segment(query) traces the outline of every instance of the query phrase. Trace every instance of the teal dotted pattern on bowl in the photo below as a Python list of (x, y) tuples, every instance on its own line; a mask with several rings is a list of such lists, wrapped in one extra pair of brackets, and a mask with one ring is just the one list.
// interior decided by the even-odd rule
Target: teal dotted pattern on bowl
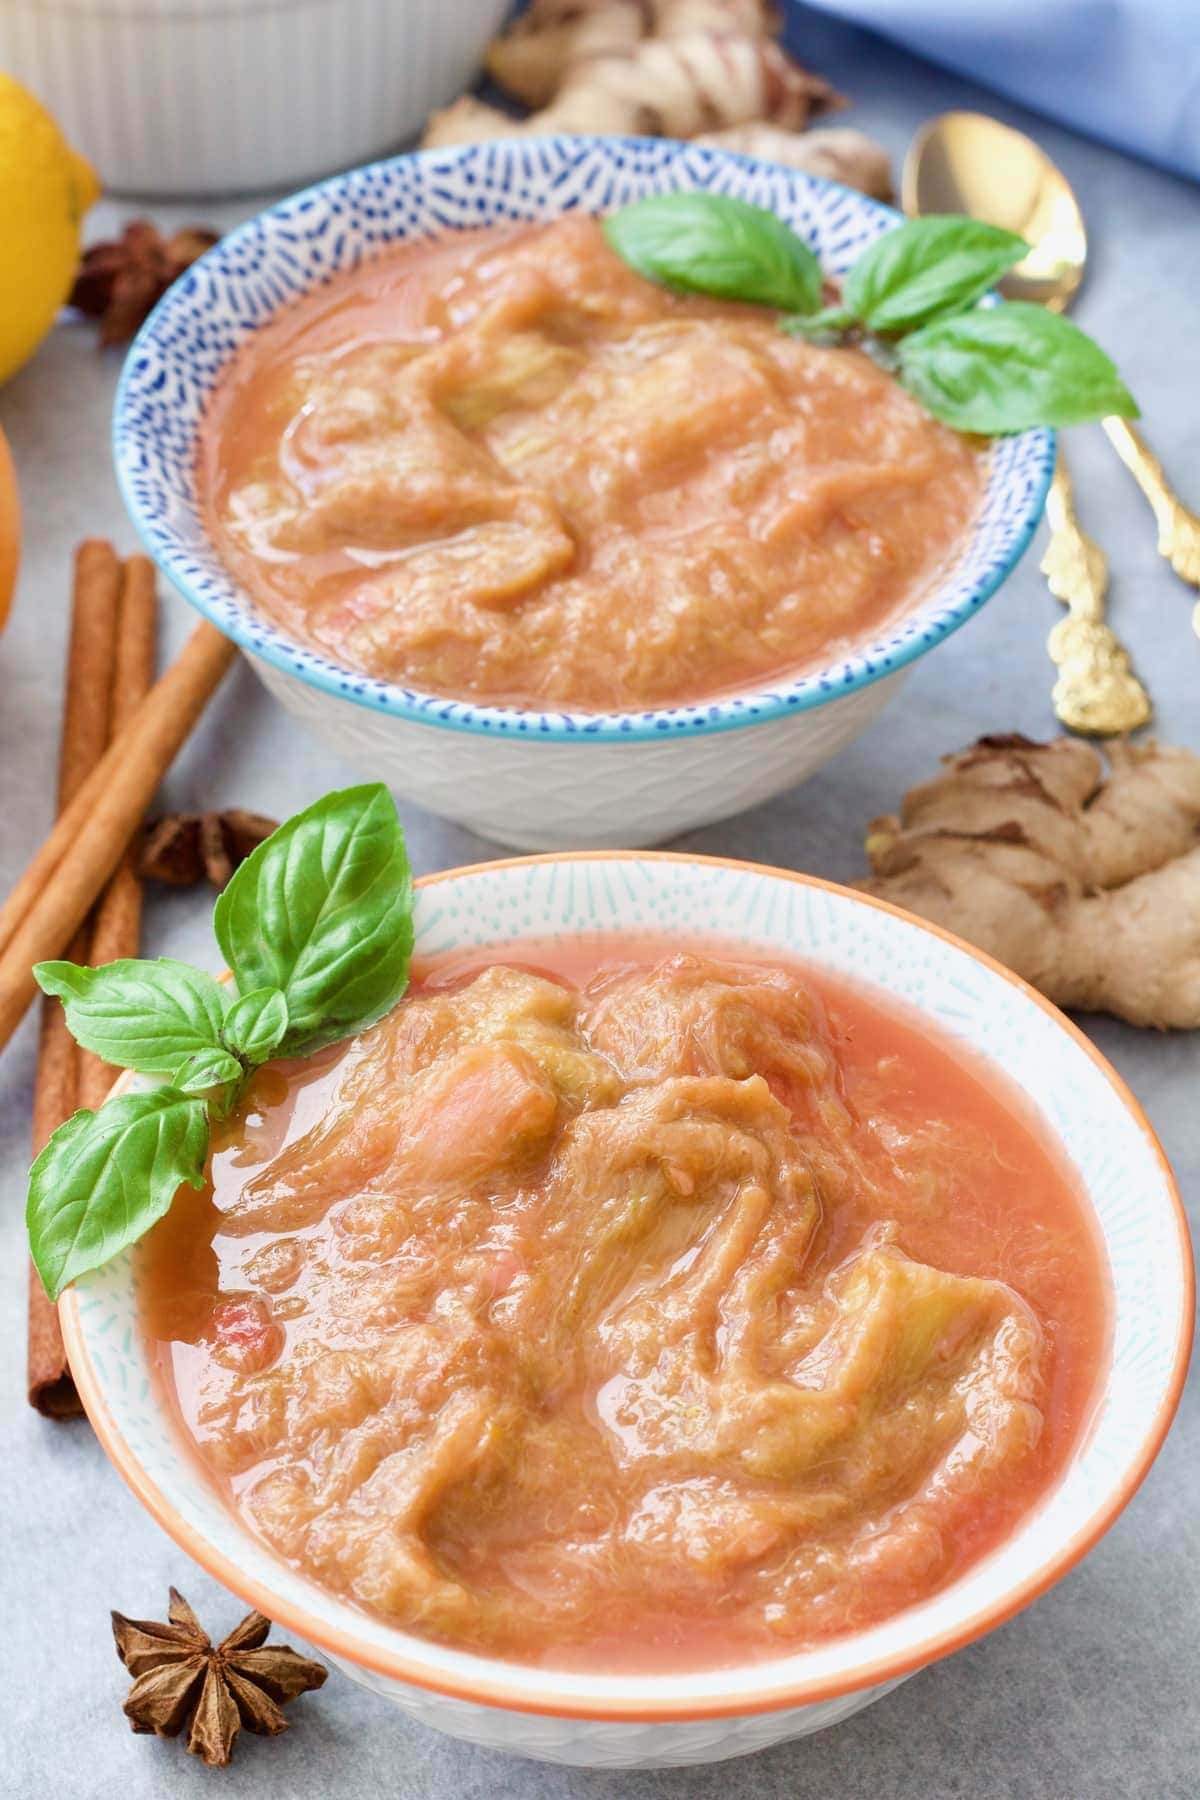
[(1036, 430), (992, 443), (981, 511), (961, 559), (927, 600), (875, 641), (826, 669), (722, 700), (639, 712), (592, 714), (506, 709), (452, 701), (355, 673), (287, 637), (245, 602), (207, 539), (197, 507), (194, 470), (197, 427), (220, 371), (236, 349), (281, 306), (401, 241), (432, 237), (485, 224), (553, 218), (576, 208), (602, 214), (651, 193), (685, 189), (733, 194), (778, 213), (810, 243), (827, 269), (841, 275), (869, 244), (898, 221), (895, 212), (866, 196), (801, 173), (722, 151), (665, 140), (552, 137), (508, 140), (399, 157), (335, 177), (274, 206), (221, 241), (164, 297), (130, 350), (116, 399), (113, 441), (117, 475), (130, 515), (150, 553), (191, 604), (247, 651), (315, 688), (383, 713), (451, 730), (535, 739), (633, 741), (740, 728), (819, 706), (900, 670), (964, 623), (992, 595), (1021, 556), (1040, 517), (1055, 458), (1053, 433)]
[[(732, 1719), (762, 1692), (787, 1688), (793, 1705), (825, 1683), (861, 1689), (919, 1661), (932, 1659), (946, 1639), (971, 1636), (973, 1619), (1039, 1587), (1072, 1540), (1119, 1507), (1145, 1455), (1186, 1353), (1187, 1261), (1172, 1190), (1155, 1142), (1110, 1074), (1066, 1023), (1018, 983), (918, 923), (844, 890), (797, 882), (771, 871), (680, 858), (586, 857), (485, 866), (433, 882), (417, 893), (418, 951), (425, 955), (517, 940), (627, 931), (718, 936), (789, 955), (874, 986), (919, 1010), (944, 1033), (996, 1062), (1033, 1101), (1079, 1172), (1097, 1217), (1111, 1269), (1115, 1308), (1110, 1375), (1086, 1442), (1062, 1481), (1013, 1537), (935, 1597), (865, 1632), (772, 1664), (638, 1680), (637, 1699), (720, 1701)], [(137, 1327), (136, 1258), (127, 1255), (78, 1284), (78, 1315), (84, 1344), (117, 1434), (148, 1481), (226, 1562), (229, 1585), (247, 1576), (267, 1590), (275, 1617), (293, 1607), (323, 1628), (350, 1633), (366, 1655), (403, 1654), (435, 1688), (444, 1681), (453, 1691), (485, 1678), (539, 1702), (578, 1707), (583, 1717), (544, 1721), (542, 1753), (560, 1760), (604, 1760), (582, 1735), (627, 1730), (586, 1714), (630, 1696), (621, 1678), (506, 1666), (405, 1636), (343, 1604), (279, 1561), (224, 1506), (172, 1429)], [(450, 1731), (467, 1701), (449, 1699), (439, 1719), (437, 1698), (391, 1677), (364, 1673), (362, 1678)], [(513, 1712), (477, 1706), (462, 1734), (501, 1744)], [(815, 1727), (821, 1702), (793, 1712), (776, 1737)], [(662, 1749), (689, 1761), (683, 1738)], [(732, 1754), (715, 1744), (704, 1755)]]

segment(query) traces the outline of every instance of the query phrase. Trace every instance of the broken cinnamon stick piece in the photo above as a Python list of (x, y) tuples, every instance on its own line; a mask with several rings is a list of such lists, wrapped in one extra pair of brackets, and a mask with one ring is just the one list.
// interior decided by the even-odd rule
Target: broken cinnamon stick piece
[[(122, 582), (121, 566), (111, 543), (88, 539), (76, 549), (58, 777), (58, 807), (60, 814), (68, 807), (103, 754), (109, 737)], [(61, 1001), (43, 998), (33, 1108), (33, 1154), (38, 1155), (53, 1132), (75, 1111), (79, 1103), (80, 1054), (67, 1029)], [(29, 1271), (27, 1361), (29, 1402), (45, 1415), (57, 1418), (78, 1416), (83, 1412), (68, 1366), (57, 1314), (33, 1268)], [(87, 960), (90, 933), (84, 924), (67, 949), (72, 960)]]

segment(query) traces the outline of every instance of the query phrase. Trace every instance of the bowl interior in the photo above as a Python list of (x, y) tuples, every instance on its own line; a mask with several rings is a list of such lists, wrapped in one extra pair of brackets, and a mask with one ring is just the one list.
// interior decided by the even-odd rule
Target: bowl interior
[(63, 1303), (71, 1360), (97, 1430), (121, 1472), (164, 1526), (219, 1579), (276, 1620), (354, 1663), (404, 1681), (520, 1709), (626, 1719), (735, 1713), (828, 1698), (925, 1664), (1005, 1618), (1069, 1568), (1111, 1522), (1144, 1475), (1173, 1414), (1186, 1363), (1191, 1317), (1191, 1265), (1182, 1211), (1163, 1155), (1132, 1098), (1086, 1039), (1024, 984), (953, 940), (862, 896), (805, 878), (743, 865), (667, 856), (585, 853), (575, 857), (521, 859), (428, 879), (417, 894), (418, 948), (425, 954), (544, 937), (626, 929), (713, 934), (789, 954), (881, 989), (917, 1008), (947, 1034), (995, 1061), (1029, 1096), (1079, 1172), (1103, 1234), (1111, 1271), (1114, 1307), (1111, 1370), (1088, 1437), (1064, 1477), (1014, 1535), (944, 1591), (873, 1628), (778, 1661), (696, 1674), (630, 1678), (528, 1669), (421, 1642), (355, 1611), (286, 1566), (227, 1511), (174, 1431), (139, 1334), (133, 1260), (128, 1254), (80, 1282)]
[(725, 152), (666, 140), (554, 137), (510, 140), (394, 158), (326, 181), (270, 209), (227, 237), (171, 289), (139, 334), (123, 371), (114, 418), (115, 469), (130, 515), (152, 557), (191, 603), (244, 649), (317, 688), (379, 711), (449, 729), (542, 737), (634, 739), (741, 727), (820, 704), (905, 666), (967, 620), (993, 594), (1025, 549), (1041, 511), (1053, 466), (1054, 434), (1038, 430), (992, 442), (982, 508), (959, 562), (920, 606), (836, 665), (725, 699), (641, 712), (592, 714), (519, 711), (452, 701), (355, 673), (290, 639), (247, 605), (208, 541), (195, 501), (196, 429), (220, 370), (240, 344), (286, 303), (399, 242), (513, 220), (548, 220), (574, 209), (603, 213), (652, 193), (682, 189), (731, 193), (778, 213), (811, 244), (828, 270), (842, 274), (866, 246), (897, 222), (896, 212), (862, 195), (810, 176)]

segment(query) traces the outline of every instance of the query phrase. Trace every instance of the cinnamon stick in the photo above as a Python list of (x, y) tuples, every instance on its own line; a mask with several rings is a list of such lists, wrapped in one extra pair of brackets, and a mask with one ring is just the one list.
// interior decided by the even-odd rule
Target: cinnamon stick
[(75, 554), (71, 631), (68, 651), (58, 785), (58, 806), (60, 812), (71, 802), (103, 754), (109, 742), (112, 696), (123, 575), (122, 566), (111, 543), (91, 538), (80, 543)]
[[(112, 544), (104, 540), (87, 539), (76, 548), (66, 671), (58, 780), (57, 805), (59, 816), (70, 805), (108, 746), (112, 723), (112, 702), (123, 572)], [(43, 1001), (38, 1059), (45, 1054), (51, 1067), (63, 1069), (70, 1086), (68, 1116), (78, 1103), (78, 1052), (66, 1028), (61, 1002)], [(87, 961), (90, 943), (89, 924), (83, 923), (65, 952), (71, 961)], [(50, 1126), (47, 1137), (62, 1120), (57, 1119)]]
[[(29, 1403), (47, 1418), (63, 1419), (80, 1416), (83, 1410), (70, 1372), (55, 1304), (50, 1301), (31, 1262), (28, 1269), (27, 1385)], [(33, 1151), (38, 1154), (56, 1128), (75, 1111), (76, 1047), (64, 1029), (43, 1035), (39, 1045), (33, 1113)]]
[[(153, 563), (143, 556), (132, 556), (124, 564), (110, 721), (111, 735), (115, 736), (127, 725), (154, 681), (157, 629), (157, 596)], [(143, 886), (138, 871), (142, 832), (140, 823), (92, 915), (89, 960), (93, 967), (139, 954)], [(103, 1103), (118, 1072), (90, 1052), (79, 1051), (78, 1099), (81, 1106), (93, 1110)]]
[[(61, 816), (102, 756), (108, 742), (122, 583), (121, 566), (110, 543), (88, 539), (76, 551), (58, 778), (58, 808)], [(72, 1115), (79, 1103), (80, 1054), (68, 1031), (61, 1002), (45, 998), (42, 1006), (33, 1109), (33, 1154), (38, 1155), (56, 1128)], [(67, 1362), (57, 1313), (31, 1264), (29, 1271), (28, 1336), (28, 1392), (30, 1403), (50, 1418), (78, 1416), (82, 1411)], [(71, 959), (86, 960), (90, 936), (85, 924), (70, 945)]]
[(39, 961), (61, 955), (115, 868), (162, 777), (237, 653), (233, 644), (205, 622), (194, 630), (179, 658), (147, 695), (65, 811), (0, 911), (0, 1050), (7, 1043), (37, 990), (30, 970)]

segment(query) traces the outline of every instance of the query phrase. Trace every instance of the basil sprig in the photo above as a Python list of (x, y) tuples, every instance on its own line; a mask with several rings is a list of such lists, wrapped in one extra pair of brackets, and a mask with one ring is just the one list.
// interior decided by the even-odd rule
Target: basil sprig
[(1001, 436), (1040, 426), (1060, 427), (1115, 415), (1137, 417), (1136, 403), (1105, 353), (1072, 323), (1033, 304), (1012, 302), (996, 307), (977, 304), (1029, 250), (1016, 234), (964, 217), (949, 215), (909, 221), (884, 234), (860, 256), (845, 277), (839, 300), (821, 307), (822, 271), (811, 249), (774, 214), (729, 196), (692, 193), (655, 196), (622, 209), (603, 221), (608, 242), (639, 273), (674, 289), (769, 306), (781, 311), (783, 329), (823, 343), (856, 342), (878, 359), (932, 415), (962, 431)]
[(224, 986), (200, 971), (170, 959), (118, 961), (93, 970), (61, 961), (39, 964), (34, 972), (45, 993), (61, 997), (75, 1041), (113, 1065), (166, 1081), (149, 1093), (121, 1095), (96, 1111), (81, 1110), (55, 1132), (31, 1169), (26, 1216), (32, 1259), (52, 1300), (79, 1275), (100, 1266), (143, 1235), (168, 1209), (181, 1185), (203, 1185), (212, 1120), (234, 1107), (252, 1071), (273, 1056), (301, 1054), (359, 1032), (390, 1010), (405, 992), (413, 941), (411, 873), (395, 805), (385, 786), (372, 784), (332, 793), (281, 826), (240, 866), (217, 903), (213, 927), (238, 986)]

